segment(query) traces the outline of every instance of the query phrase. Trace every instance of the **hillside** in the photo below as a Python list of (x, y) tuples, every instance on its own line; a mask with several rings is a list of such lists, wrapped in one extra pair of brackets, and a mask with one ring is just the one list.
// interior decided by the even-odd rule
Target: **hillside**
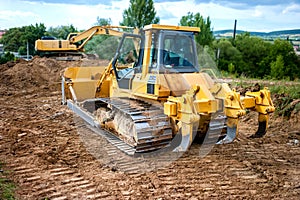
[[(287, 36), (292, 37), (296, 39), (300, 39), (300, 29), (296, 29), (292, 30), (283, 30), (268, 32), (255, 32), (253, 31), (249, 32), (251, 36), (256, 36), (266, 38), (270, 38), (274, 37), (279, 38), (277, 37), (282, 37), (286, 38)], [(229, 29), (225, 30), (221, 30), (215, 31), (213, 33), (215, 37), (229, 37), (233, 35), (233, 29)], [(239, 34), (240, 34), (248, 31), (241, 30), (237, 30), (236, 33)]]

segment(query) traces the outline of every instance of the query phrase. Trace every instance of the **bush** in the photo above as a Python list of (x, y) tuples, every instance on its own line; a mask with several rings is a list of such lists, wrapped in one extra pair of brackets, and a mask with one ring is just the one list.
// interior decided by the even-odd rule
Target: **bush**
[(3, 64), (9, 61), (13, 61), (15, 58), (15, 57), (12, 53), (8, 52), (0, 56), (0, 64)]

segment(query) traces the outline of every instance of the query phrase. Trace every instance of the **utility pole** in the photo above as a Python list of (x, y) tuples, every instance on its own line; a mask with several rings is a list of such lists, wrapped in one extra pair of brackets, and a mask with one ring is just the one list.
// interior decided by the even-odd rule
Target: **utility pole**
[(233, 40), (235, 40), (236, 35), (236, 31), (237, 21), (235, 18), (234, 29), (233, 36)]
[(29, 59), (29, 43), (27, 39), (27, 62)]

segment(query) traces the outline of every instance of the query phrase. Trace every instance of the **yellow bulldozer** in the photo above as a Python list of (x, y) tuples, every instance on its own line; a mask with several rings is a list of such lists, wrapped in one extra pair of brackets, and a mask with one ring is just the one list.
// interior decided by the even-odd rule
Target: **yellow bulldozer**
[(62, 79), (62, 103), (65, 104), (97, 131), (105, 132), (104, 136), (121, 150), (130, 155), (164, 149), (170, 149), (178, 152), (187, 151), (194, 140), (206, 138), (212, 143), (222, 144), (233, 142), (238, 132), (239, 119), (246, 114), (246, 110), (252, 110), (258, 112), (258, 131), (252, 136), (260, 137), (265, 134), (268, 126), (269, 114), (275, 111), (270, 95), (270, 91), (266, 88), (253, 92), (249, 91), (243, 96), (231, 89), (228, 84), (219, 81), (209, 72), (203, 69), (199, 65), (194, 37), (201, 30), (197, 27), (174, 26), (153, 24), (146, 26), (142, 29), (131, 32), (121, 32), (115, 35), (120, 36), (119, 45), (114, 56), (108, 66), (88, 67), (70, 67), (65, 70)]

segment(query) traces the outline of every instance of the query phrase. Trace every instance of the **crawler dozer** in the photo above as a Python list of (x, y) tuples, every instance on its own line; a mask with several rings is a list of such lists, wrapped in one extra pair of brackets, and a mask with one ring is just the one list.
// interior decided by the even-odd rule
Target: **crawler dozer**
[[(199, 33), (200, 29), (196, 27), (172, 26), (151, 24), (131, 33), (123, 32), (115, 55), (107, 66), (91, 67), (70, 67), (65, 70), (62, 79), (62, 102), (88, 123), (96, 131), (105, 132), (106, 138), (123, 151), (129, 154), (148, 152), (164, 149), (170, 149), (174, 151), (186, 151), (194, 140), (200, 139), (219, 144), (229, 143), (234, 140), (238, 132), (239, 119), (246, 114), (246, 110), (258, 111), (258, 129), (253, 137), (260, 137), (265, 134), (268, 126), (269, 114), (275, 110), (270, 95), (270, 91), (266, 88), (252, 92), (248, 92), (243, 96), (231, 89), (227, 83), (223, 83), (214, 77), (212, 73), (203, 69), (199, 65), (194, 35)], [(126, 56), (130, 51), (134, 54), (136, 59), (131, 63), (126, 62)]]

